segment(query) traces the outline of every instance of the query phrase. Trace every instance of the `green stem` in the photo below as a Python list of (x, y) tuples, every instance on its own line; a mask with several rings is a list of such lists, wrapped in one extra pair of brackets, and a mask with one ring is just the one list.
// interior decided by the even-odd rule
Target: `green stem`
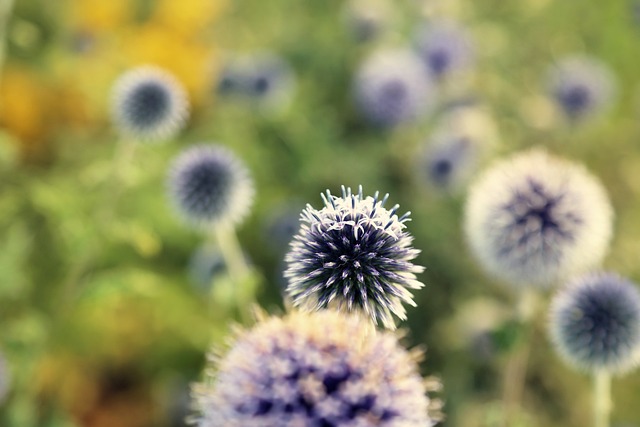
[(218, 224), (213, 227), (213, 234), (218, 244), (229, 273), (234, 285), (234, 294), (236, 301), (237, 308), (244, 323), (247, 323), (250, 319), (250, 311), (253, 300), (252, 295), (246, 295), (243, 291), (243, 285), (250, 277), (250, 269), (246, 262), (245, 258), (235, 232), (231, 226), (220, 225)]
[(612, 408), (611, 389), (611, 374), (603, 369), (594, 373), (594, 427), (610, 427), (610, 416)]
[(535, 292), (527, 289), (522, 291), (519, 296), (516, 311), (519, 320), (521, 324), (521, 335), (519, 344), (509, 357), (504, 373), (503, 394), (503, 427), (510, 427), (514, 425), (514, 418), (521, 404), (523, 394), (525, 385), (529, 359), (531, 351), (534, 332), (534, 326), (532, 320), (536, 314), (537, 306), (537, 296)]

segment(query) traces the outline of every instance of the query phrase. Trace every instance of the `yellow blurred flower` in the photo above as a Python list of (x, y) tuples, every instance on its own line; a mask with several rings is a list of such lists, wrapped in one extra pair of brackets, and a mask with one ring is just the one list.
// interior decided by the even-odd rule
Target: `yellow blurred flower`
[(151, 21), (164, 25), (180, 32), (192, 34), (196, 31), (205, 29), (216, 20), (223, 11), (226, 4), (226, 0), (157, 0), (156, 6)]
[(98, 32), (117, 29), (124, 23), (130, 20), (133, 14), (134, 9), (130, 0), (70, 0), (69, 5), (69, 14), (71, 21), (73, 27), (77, 27), (94, 32)]
[(52, 128), (53, 99), (50, 87), (43, 77), (25, 67), (8, 65), (3, 71), (0, 83), (0, 125), (22, 142), (21, 150), (25, 156), (36, 156), (46, 144), (46, 136)]

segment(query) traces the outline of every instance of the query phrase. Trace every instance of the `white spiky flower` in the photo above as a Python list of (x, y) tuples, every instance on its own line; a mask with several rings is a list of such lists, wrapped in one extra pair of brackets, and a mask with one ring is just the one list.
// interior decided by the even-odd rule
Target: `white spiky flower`
[(384, 207), (388, 194), (380, 201), (377, 193), (373, 196), (364, 197), (360, 186), (358, 194), (352, 194), (350, 189), (342, 186), (342, 197), (333, 196), (329, 191), (323, 196), (324, 207), (318, 211), (308, 204), (301, 216), (302, 224), (285, 259), (288, 267), (284, 274), (289, 283), (286, 291), (296, 305), (308, 310), (318, 310), (333, 306), (349, 312), (362, 311), (377, 324), (379, 320), (387, 328), (395, 328), (394, 315), (403, 320), (407, 318), (403, 303), (415, 306), (410, 289), (419, 289), (424, 286), (415, 276), (425, 268), (412, 263), (420, 251), (411, 246), (413, 239), (405, 229), (410, 212), (398, 218), (397, 214), (398, 204), (390, 209)]
[(500, 278), (515, 285), (549, 285), (598, 266), (605, 255), (612, 235), (613, 212), (605, 190), (599, 181), (582, 166), (553, 156), (541, 149), (534, 149), (513, 156), (496, 164), (485, 172), (474, 184), (470, 190), (466, 206), (464, 228), (472, 252), (487, 271)]

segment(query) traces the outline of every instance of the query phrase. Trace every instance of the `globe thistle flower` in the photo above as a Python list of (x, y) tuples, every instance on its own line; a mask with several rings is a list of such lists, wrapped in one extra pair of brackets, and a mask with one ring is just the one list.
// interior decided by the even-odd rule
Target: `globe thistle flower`
[(112, 116), (114, 122), (121, 133), (145, 141), (154, 141), (167, 139), (172, 137), (184, 127), (188, 114), (188, 103), (187, 96), (182, 86), (173, 76), (161, 69), (148, 66), (143, 66), (124, 73), (116, 82), (113, 89)]
[(217, 145), (199, 145), (187, 149), (176, 158), (170, 170), (168, 181), (169, 194), (177, 211), (186, 222), (198, 228), (205, 228), (220, 224), (238, 224), (248, 212), (252, 204), (254, 192), (253, 184), (248, 171), (240, 160), (230, 151), (224, 147)]
[(569, 120), (576, 121), (593, 116), (604, 111), (613, 98), (615, 89), (613, 74), (607, 66), (597, 59), (585, 56), (569, 56), (559, 61), (550, 68), (548, 79), (548, 92), (559, 108)]
[(288, 267), (284, 274), (289, 283), (286, 290), (294, 305), (310, 310), (319, 310), (331, 306), (343, 310), (364, 312), (377, 324), (380, 320), (384, 326), (392, 330), (395, 326), (392, 314), (403, 320), (407, 318), (402, 302), (415, 306), (410, 289), (418, 289), (425, 286), (415, 278), (424, 268), (411, 262), (420, 251), (411, 247), (413, 238), (404, 230), (409, 219), (409, 211), (400, 218), (396, 215), (398, 204), (389, 210), (384, 207), (388, 194), (380, 201), (377, 193), (372, 197), (363, 197), (361, 186), (358, 194), (352, 194), (350, 189), (342, 188), (342, 197), (333, 196), (328, 190), (326, 196), (322, 195), (325, 206), (319, 211), (308, 205), (301, 215), (302, 227), (291, 244), (291, 248), (285, 259)]
[(198, 427), (290, 427), (301, 426), (362, 427), (431, 426), (435, 424), (437, 403), (428, 397), (427, 392), (440, 384), (432, 380), (428, 385), (419, 375), (417, 363), (419, 353), (405, 351), (392, 333), (379, 333), (356, 317), (346, 316), (329, 310), (315, 313), (293, 313), (283, 318), (267, 318), (251, 330), (241, 332), (226, 355), (210, 358), (216, 362), (215, 373), (208, 372), (204, 383), (195, 387), (195, 399), (200, 412), (197, 422)]
[(223, 70), (218, 85), (218, 93), (225, 95), (234, 95), (246, 98), (250, 103), (266, 112), (281, 111), (287, 107), (292, 100), (295, 89), (295, 75), (289, 64), (282, 58), (274, 53), (266, 52), (261, 52), (242, 56), (230, 60)]
[(449, 192), (457, 190), (467, 183), (478, 167), (493, 149), (497, 139), (495, 127), (490, 117), (477, 106), (464, 104), (456, 107), (450, 107), (445, 115), (425, 144), (423, 157), (419, 159), (420, 171), (428, 184), (437, 190)]
[(364, 118), (372, 124), (381, 127), (392, 127), (401, 123), (414, 121), (429, 111), (434, 106), (435, 88), (425, 73), (419, 59), (410, 52), (401, 50), (377, 52), (365, 60), (355, 76), (354, 89), (355, 104)]
[(464, 227), (472, 252), (488, 272), (515, 285), (549, 285), (592, 268), (600, 262), (606, 253), (612, 232), (613, 213), (606, 193), (600, 182), (581, 166), (552, 156), (541, 150), (532, 150), (514, 156), (495, 165), (478, 178), (470, 190), (466, 206)]
[(612, 373), (621, 373), (637, 365), (640, 360), (640, 295), (635, 284), (613, 273), (592, 273), (574, 280), (553, 299), (550, 312), (550, 329), (552, 340), (561, 356), (569, 363), (583, 370), (592, 371), (602, 370)]
[(441, 21), (430, 22), (422, 26), (417, 33), (415, 43), (417, 52), (430, 74), (436, 78), (441, 78), (471, 67), (474, 61), (474, 49), (472, 41), (466, 30), (455, 22), (443, 20)]

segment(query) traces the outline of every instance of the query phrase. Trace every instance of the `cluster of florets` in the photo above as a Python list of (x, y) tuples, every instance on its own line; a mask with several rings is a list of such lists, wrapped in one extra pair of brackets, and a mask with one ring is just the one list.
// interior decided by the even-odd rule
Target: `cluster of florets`
[(348, 427), (398, 427), (433, 426), (437, 417), (434, 402), (429, 399), (427, 391), (438, 383), (426, 384), (419, 374), (417, 364), (418, 353), (404, 350), (393, 334), (375, 331), (371, 325), (358, 318), (327, 310), (314, 313), (293, 313), (283, 318), (269, 318), (239, 336), (228, 353), (217, 360), (214, 371), (209, 373), (204, 383), (196, 387), (196, 399), (200, 414), (197, 421), (199, 427), (295, 427), (299, 426)]
[(295, 305), (310, 310), (324, 309), (330, 306), (347, 311), (362, 311), (372, 318), (376, 324), (380, 320), (387, 329), (395, 326), (392, 314), (404, 320), (406, 315), (403, 303), (415, 305), (410, 289), (418, 289), (424, 286), (415, 276), (425, 269), (411, 262), (420, 252), (411, 246), (412, 238), (405, 230), (405, 222), (409, 220), (409, 212), (400, 218), (396, 215), (397, 205), (389, 210), (384, 207), (388, 195), (380, 200), (377, 193), (372, 197), (364, 197), (361, 188), (358, 194), (352, 194), (350, 189), (343, 188), (342, 197), (333, 196), (328, 190), (326, 196), (322, 195), (325, 206), (319, 211), (308, 205), (301, 215), (302, 226), (291, 245), (291, 249), (285, 258), (288, 267), (284, 274), (288, 281), (287, 293)]

